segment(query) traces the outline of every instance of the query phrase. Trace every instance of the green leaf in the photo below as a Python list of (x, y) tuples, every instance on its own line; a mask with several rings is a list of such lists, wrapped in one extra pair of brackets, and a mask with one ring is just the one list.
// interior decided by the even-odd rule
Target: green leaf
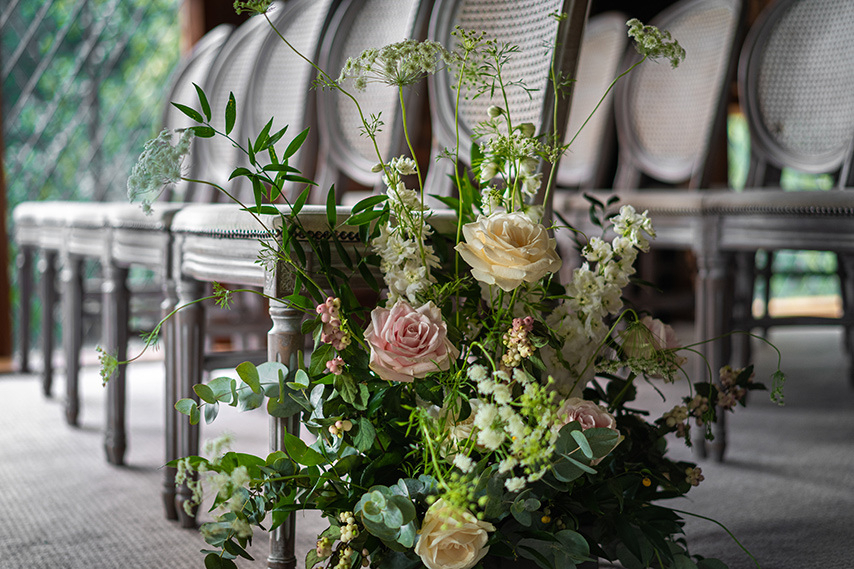
[(301, 408), (298, 402), (288, 395), (291, 393), (286, 387), (287, 396), (283, 399), (277, 398), (269, 398), (267, 404), (267, 411), (270, 416), (281, 418), (287, 418), (299, 412)]
[(384, 194), (380, 195), (376, 195), (370, 196), (361, 200), (351, 207), (351, 214), (354, 215), (362, 211), (371, 209), (378, 204), (387, 201), (389, 195)]
[(394, 506), (394, 507), (400, 514), (402, 518), (402, 521), (393, 525), (387, 524), (391, 527), (398, 527), (398, 528), (415, 520), (417, 513), (412, 501), (406, 497), (398, 495), (393, 495), (388, 500), (389, 504)]
[(179, 400), (175, 403), (174, 408), (180, 413), (189, 416), (192, 414), (193, 410), (197, 410), (198, 404), (192, 399), (188, 398), (184, 398)]
[(205, 558), (205, 569), (237, 569), (237, 565), (230, 559), (226, 559), (217, 553), (209, 553)]
[(247, 361), (240, 364), (235, 368), (238, 375), (244, 383), (246, 383), (254, 393), (261, 393), (260, 377), (256, 366), (250, 362)]
[(379, 291), (379, 285), (371, 270), (371, 268), (363, 262), (359, 262), (358, 267), (359, 271), (362, 277), (371, 289), (375, 291)]
[(517, 500), (513, 502), (510, 508), (511, 513), (518, 523), (526, 527), (530, 527), (533, 521), (533, 519), (530, 512), (525, 509), (523, 503)]
[(272, 127), (273, 119), (272, 117), (262, 129), (257, 137), (253, 148), (256, 153), (264, 149), (268, 138), (269, 138), (269, 132)]
[(230, 175), (228, 179), (231, 180), (239, 176), (250, 176), (254, 173), (248, 169), (244, 167), (239, 167), (234, 169)]
[(670, 569), (698, 569), (698, 566), (690, 558), (682, 554), (678, 554), (673, 557), (673, 562), (670, 566)]
[(209, 424), (213, 422), (218, 414), (219, 406), (219, 402), (214, 402), (213, 404), (209, 404), (205, 406), (205, 411), (204, 415), (206, 424)]
[(417, 533), (417, 528), (414, 522), (411, 521), (400, 528), (397, 540), (402, 546), (408, 549), (413, 547)]
[(228, 377), (217, 377), (208, 382), (207, 385), (213, 393), (217, 401), (228, 403), (232, 402), (232, 397), (233, 385), (236, 385), (236, 381), (232, 378)]
[(309, 448), (301, 439), (287, 432), (284, 432), (283, 443), (290, 457), (296, 462), (305, 466), (315, 466), (327, 463), (326, 459), (319, 453), (313, 449)]
[(205, 122), (204, 118), (201, 113), (192, 108), (182, 104), (178, 103), (172, 102), (172, 105), (184, 114), (193, 120), (200, 123), (204, 123)]
[(292, 207), (291, 215), (295, 216), (299, 214), (306, 202), (309, 196), (311, 189), (310, 187), (306, 187), (300, 194), (297, 198), (295, 202)]
[(211, 138), (215, 136), (216, 132), (212, 127), (204, 126), (194, 126), (189, 128), (193, 131), (196, 137), (201, 138)]
[(605, 428), (591, 428), (584, 431), (584, 435), (595, 458), (603, 458), (609, 454), (622, 441), (623, 437), (619, 432), (613, 429)]
[(204, 92), (200, 86), (194, 83), (192, 83), (197, 93), (201, 108), (208, 123), (212, 119), (211, 109), (207, 98)]
[(371, 448), (376, 438), (376, 431), (370, 420), (364, 417), (360, 417), (353, 422), (358, 427), (353, 438), (353, 444), (359, 451), (366, 452)]
[(207, 385), (203, 384), (197, 384), (193, 386), (193, 390), (200, 399), (207, 403), (211, 403), (212, 404), (216, 402), (216, 397), (211, 389)]
[(347, 225), (357, 226), (366, 225), (383, 215), (384, 210), (367, 210), (351, 216), (344, 222)]
[(335, 377), (333, 385), (346, 403), (353, 405), (359, 395), (359, 391), (358, 386), (352, 376), (346, 371)]
[(313, 350), (310, 358), (309, 373), (312, 376), (316, 377), (326, 373), (326, 363), (334, 357), (333, 349), (331, 345), (327, 344), (322, 344)]
[(258, 408), (264, 403), (264, 393), (244, 392), (240, 392), (238, 408), (241, 412)]
[(300, 147), (302, 146), (306, 139), (310, 129), (306, 128), (301, 132), (291, 141), (286, 150), (281, 160), (286, 160), (295, 154)]
[(294, 381), (295, 384), (304, 389), (308, 388), (310, 384), (310, 379), (307, 373), (302, 369), (298, 369), (295, 374)]
[(233, 92), (229, 92), (229, 98), (225, 110), (225, 133), (228, 135), (233, 130), (236, 118), (236, 101)]
[(570, 434), (577, 443), (579, 447), (585, 458), (589, 459), (593, 459), (593, 453), (583, 431), (572, 431)]
[(191, 411), (190, 416), (190, 423), (191, 425), (195, 425), (199, 423), (201, 417), (200, 416), (200, 412), (198, 407), (194, 407)]
[(326, 211), (327, 221), (330, 228), (333, 229), (337, 226), (337, 219), (336, 204), (337, 206), (335, 191), (335, 186), (333, 183), (327, 193), (326, 206)]

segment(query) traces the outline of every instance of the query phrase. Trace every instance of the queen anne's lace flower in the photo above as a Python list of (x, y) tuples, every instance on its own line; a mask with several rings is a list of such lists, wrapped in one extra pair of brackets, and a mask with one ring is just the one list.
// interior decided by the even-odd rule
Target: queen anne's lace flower
[(672, 67), (676, 68), (685, 58), (685, 51), (668, 31), (659, 29), (650, 25), (643, 25), (639, 20), (632, 18), (625, 24), (629, 27), (628, 35), (635, 40), (635, 47), (640, 54), (654, 60), (655, 59), (664, 58), (670, 61)]
[(195, 133), (189, 129), (182, 131), (177, 144), (173, 148), (171, 144), (172, 132), (165, 128), (156, 138), (150, 140), (144, 145), (144, 149), (133, 169), (127, 183), (128, 198), (132, 201), (140, 200), (144, 210), (149, 213), (151, 204), (168, 186), (173, 185), (181, 180), (183, 162), (188, 153)]
[(339, 77), (338, 82), (353, 77), (356, 90), (364, 90), (368, 82), (379, 82), (399, 87), (415, 84), (423, 77), (436, 71), (440, 63), (449, 61), (452, 56), (441, 44), (430, 40), (420, 42), (410, 39), (378, 48), (367, 49), (357, 57), (348, 59)]

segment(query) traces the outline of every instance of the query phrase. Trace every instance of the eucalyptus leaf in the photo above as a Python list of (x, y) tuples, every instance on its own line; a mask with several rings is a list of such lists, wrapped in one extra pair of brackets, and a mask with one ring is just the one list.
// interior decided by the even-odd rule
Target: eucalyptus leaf
[(236, 367), (236, 371), (238, 375), (245, 384), (249, 386), (254, 393), (261, 393), (260, 378), (257, 367), (250, 362), (243, 362)]
[(258, 408), (263, 404), (265, 398), (263, 393), (248, 392), (250, 393), (243, 392), (239, 394), (238, 406), (238, 410), (242, 412)]
[(193, 390), (200, 399), (206, 403), (212, 404), (216, 402), (216, 398), (211, 388), (204, 384), (197, 384), (193, 386)]
[(197, 402), (192, 399), (188, 398), (184, 398), (179, 400), (175, 403), (174, 407), (179, 413), (190, 416), (192, 414), (193, 410), (197, 410), (198, 406)]
[(213, 422), (218, 415), (219, 407), (219, 403), (215, 401), (213, 404), (209, 404), (205, 406), (204, 415), (206, 424), (209, 424)]

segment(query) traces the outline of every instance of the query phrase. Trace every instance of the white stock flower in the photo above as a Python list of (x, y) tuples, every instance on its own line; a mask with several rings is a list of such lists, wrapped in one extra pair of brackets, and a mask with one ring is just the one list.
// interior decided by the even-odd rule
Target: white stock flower
[(519, 492), (525, 488), (526, 484), (526, 479), (519, 477), (513, 477), (505, 481), (505, 486), (509, 492)]
[(463, 454), (455, 454), (453, 461), (453, 465), (457, 468), (464, 473), (470, 473), (474, 468), (474, 463), (471, 458)]

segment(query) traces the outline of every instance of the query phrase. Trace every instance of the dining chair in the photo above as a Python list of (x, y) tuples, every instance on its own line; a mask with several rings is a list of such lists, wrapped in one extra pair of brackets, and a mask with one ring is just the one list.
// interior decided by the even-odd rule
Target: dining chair
[[(739, 99), (750, 130), (750, 161), (745, 194), (760, 188), (772, 188), (781, 193), (782, 170), (788, 168), (809, 174), (828, 174), (835, 180), (833, 192), (845, 193), (851, 186), (851, 154), (854, 147), (854, 51), (847, 32), (854, 21), (854, 4), (840, 0), (784, 0), (766, 9), (748, 35), (739, 63)], [(849, 252), (839, 249), (838, 239), (828, 230), (825, 244), (800, 247), (798, 225), (803, 214), (794, 209), (791, 235), (774, 235), (734, 255), (735, 270), (731, 290), (733, 302), (730, 328), (747, 330), (785, 325), (841, 325), (845, 328), (844, 343), (849, 381), (854, 385), (854, 295), (854, 261)], [(784, 249), (807, 249), (836, 252), (842, 302), (841, 317), (803, 316), (770, 316), (766, 307), (764, 315), (754, 317), (752, 309), (756, 277), (755, 252), (760, 249), (769, 252), (769, 266), (775, 250)], [(742, 363), (749, 358), (750, 337), (743, 335), (735, 338), (733, 358)], [(789, 188), (801, 206), (806, 207), (818, 197), (813, 192)], [(773, 208), (778, 194), (763, 192), (769, 208)], [(725, 203), (718, 205), (735, 214), (743, 205), (734, 203), (732, 209)]]
[[(222, 70), (228, 77), (234, 77), (233, 67), (242, 65), (241, 77), (247, 84), (235, 89), (227, 81), (216, 78), (206, 84), (213, 117), (223, 116), (229, 90), (234, 92), (240, 107), (248, 111), (234, 124), (236, 136), (243, 140), (256, 136), (268, 121), (260, 122), (260, 109), (266, 109), (269, 117), (293, 119), (284, 140), (290, 140), (300, 131), (299, 127), (313, 122), (304, 112), (312, 109), (308, 102), (311, 92), (312, 68), (281, 41), (277, 34), (283, 34), (295, 49), (312, 60), (316, 58), (321, 40), (334, 0), (291, 0), (270, 14), (277, 31), (271, 29), (263, 16), (249, 20), (255, 27), (235, 39), (236, 47), (252, 46), (248, 53), (235, 55), (231, 65), (221, 62), (212, 71)], [(200, 205), (184, 209), (173, 220), (171, 231), (174, 242), (171, 249), (173, 273), (168, 283), (171, 307), (181, 306), (202, 296), (205, 284), (211, 281), (240, 285), (264, 286), (253, 276), (262, 267), (255, 265), (256, 253), (237, 263), (230, 262), (227, 249), (231, 244), (222, 238), (245, 237), (241, 224), (244, 217), (252, 227), (249, 237), (257, 236), (258, 228), (248, 213), (231, 210), (232, 221), (218, 217), (219, 208), (207, 209)], [(243, 351), (210, 353), (205, 350), (205, 308), (197, 304), (181, 310), (169, 329), (175, 339), (165, 345), (172, 354), (172, 373), (167, 375), (167, 460), (198, 453), (198, 428), (177, 420), (172, 406), (177, 399), (194, 395), (190, 386), (201, 381), (206, 370), (233, 367), (243, 360), (262, 360), (266, 351), (247, 353)], [(249, 205), (254, 203), (250, 184), (228, 184), (227, 178), (240, 159), (240, 152), (231, 143), (215, 139), (205, 139), (199, 147), (203, 161), (215, 161), (213, 168), (199, 173), (200, 179), (215, 181), (222, 179), (231, 195)], [(182, 250), (183, 244), (194, 242), (188, 234), (216, 235), (215, 247), (210, 252), (217, 261), (207, 270), (216, 272), (216, 279), (192, 278), (193, 254)], [(168, 516), (174, 512), (184, 527), (195, 526), (195, 519), (184, 512), (183, 504), (189, 496), (186, 485), (176, 491), (171, 483), (175, 473), (165, 471), (163, 496)], [(261, 317), (254, 309), (250, 316), (236, 312), (235, 317), (244, 320)], [(253, 265), (247, 282), (245, 263)], [(280, 114), (275, 107), (276, 102), (283, 106)]]
[[(320, 141), (316, 182), (322, 192), (335, 184), (338, 202), (355, 201), (352, 185), (382, 192), (382, 173), (372, 171), (382, 155), (383, 162), (402, 154), (410, 155), (403, 134), (399, 94), (395, 87), (377, 82), (369, 82), (363, 91), (356, 90), (352, 80), (344, 80), (342, 86), (358, 99), (363, 117), (380, 116), (385, 126), (376, 134), (377, 144), (376, 150), (371, 139), (360, 133), (363, 129), (362, 120), (354, 102), (337, 90), (329, 89), (318, 90), (317, 95), (319, 137)], [(360, 2), (348, 0), (338, 9), (322, 44), (318, 63), (334, 80), (338, 77), (348, 58), (357, 56), (366, 49), (382, 47), (406, 39), (424, 40), (433, 0), (372, 0)], [(416, 144), (423, 131), (421, 116), (425, 99), (415, 86), (406, 88), (403, 93), (409, 136)]]
[[(734, 76), (746, 18), (746, 3), (741, 0), (681, 0), (661, 12), (650, 23), (671, 33), (686, 50), (685, 60), (675, 69), (663, 62), (644, 62), (616, 84), (614, 107), (618, 144), (617, 171), (612, 189), (586, 192), (605, 205), (612, 196), (618, 196), (619, 202), (608, 207), (608, 213), (626, 203), (641, 211), (648, 210), (658, 235), (651, 244), (654, 249), (672, 251), (695, 251), (698, 242), (702, 200), (699, 191), (709, 188), (712, 168), (709, 158), (726, 133), (726, 112), (730, 84)], [(557, 199), (556, 207), (572, 225), (587, 236), (602, 230), (591, 223), (588, 212), (592, 203), (581, 193), (561, 192)], [(676, 301), (671, 295), (661, 300), (650, 291), (641, 293), (644, 306), (660, 306)], [(638, 62), (641, 56), (629, 45), (620, 67), (621, 72)], [(649, 273), (653, 265), (641, 266), (641, 274)]]
[[(53, 362), (55, 321), (53, 308), (58, 300), (57, 280), (59, 261), (67, 256), (66, 233), (75, 220), (88, 230), (105, 225), (105, 215), (119, 204), (106, 205), (102, 203), (55, 201), (29, 201), (18, 205), (13, 212), (14, 237), (18, 246), (19, 286), (19, 366), (22, 371), (29, 371), (30, 331), (30, 315), (33, 288), (33, 260), (37, 254), (39, 258), (37, 269), (38, 295), (41, 306), (41, 348), (42, 386), (46, 396), (51, 395), (54, 369)], [(230, 30), (230, 26), (221, 26), (205, 35), (193, 52), (181, 62), (169, 81), (173, 88), (180, 83), (179, 78), (186, 77), (188, 81), (200, 81), (206, 71), (210, 56), (221, 43)], [(73, 299), (73, 322), (65, 321), (63, 328), (75, 331), (68, 334), (77, 344), (82, 334), (82, 297), (83, 291), (81, 267), (78, 259), (72, 256), (69, 267), (65, 269), (65, 278), (72, 283), (80, 296)], [(68, 373), (76, 379), (78, 356), (69, 359), (66, 352)], [(178, 126), (177, 117), (167, 109), (164, 115), (164, 124)], [(73, 407), (78, 403), (74, 397), (69, 406)], [(70, 413), (76, 418), (76, 410)]]
[(581, 190), (601, 189), (610, 185), (609, 174), (609, 163), (615, 151), (615, 143), (613, 103), (614, 97), (613, 89), (602, 99), (611, 83), (617, 76), (628, 40), (625, 14), (611, 11), (598, 14), (590, 17), (584, 31), (566, 137), (566, 144), (575, 137), (567, 152), (560, 159), (556, 177), (557, 187), (561, 189), (571, 188)]
[[(170, 188), (158, 199), (159, 203), (148, 217), (142, 214), (138, 205), (127, 203), (82, 203), (62, 213), (65, 230), (65, 240), (61, 250), (60, 295), (63, 323), (63, 351), (66, 364), (66, 387), (65, 408), (66, 422), (77, 425), (80, 408), (79, 390), (80, 352), (82, 347), (84, 280), (83, 271), (85, 259), (98, 260), (102, 270), (101, 291), (106, 303), (102, 308), (104, 348), (124, 358), (128, 336), (130, 293), (127, 287), (128, 267), (135, 265), (155, 270), (162, 269), (156, 261), (160, 245), (159, 241), (178, 205), (168, 201), (185, 188), (182, 184), (177, 191)], [(230, 25), (223, 25), (207, 33), (173, 73), (167, 99), (185, 97), (189, 92), (196, 93), (191, 83), (203, 80), (222, 46), (233, 30)], [(124, 400), (124, 375), (121, 369), (108, 386), (107, 427), (105, 434), (105, 449), (108, 461), (114, 464), (122, 464), (126, 445), (123, 416), (113, 412), (117, 407), (116, 398)], [(149, 227), (156, 238), (151, 252), (141, 246), (120, 260), (114, 258), (112, 236), (126, 226), (139, 230)], [(185, 117), (171, 111), (167, 102), (163, 115), (164, 125), (170, 128), (181, 128), (190, 126)], [(122, 313), (116, 312), (114, 295), (119, 295)], [(126, 248), (119, 253), (130, 253)]]
[[(618, 74), (628, 40), (626, 23), (627, 15), (612, 11), (590, 16), (584, 32), (568, 125), (566, 132), (566, 142), (569, 146), (557, 165), (555, 201), (566, 192), (572, 193), (609, 187), (611, 183), (613, 163), (616, 159), (616, 139), (613, 108), (614, 89), (609, 87)], [(563, 263), (558, 274), (561, 282), (569, 282), (572, 272), (580, 262), (580, 256), (575, 253), (576, 242), (574, 233), (558, 228), (554, 233)]]
[[(552, 65), (561, 77), (576, 77), (580, 48), (589, 10), (589, 1), (553, 0), (436, 0), (427, 37), (452, 49), (457, 47), (459, 40), (453, 33), (456, 28), (485, 32), (486, 36), (518, 47), (518, 51), (511, 56), (503, 71), (507, 83), (525, 79), (531, 91), (512, 87), (507, 90), (507, 110), (517, 124), (528, 122), (535, 124), (537, 134), (554, 133), (559, 141), (564, 139), (574, 87), (573, 82), (562, 96), (557, 97), (549, 78)], [(475, 126), (488, 117), (487, 110), (491, 105), (506, 106), (500, 94), (476, 97), (461, 93), (457, 114), (457, 92), (449, 71), (441, 71), (428, 79), (433, 137), (430, 168), (425, 185), (427, 194), (447, 196), (452, 193), (449, 178), (455, 171), (450, 159), (440, 158), (447, 149), (457, 148), (460, 167), (471, 167), (471, 153)], [(544, 180), (548, 179), (552, 167), (547, 161), (541, 161), (539, 168)], [(550, 14), (564, 13), (568, 17), (560, 24)], [(541, 191), (536, 200), (541, 204), (546, 196)], [(548, 218), (549, 204), (545, 204)]]

